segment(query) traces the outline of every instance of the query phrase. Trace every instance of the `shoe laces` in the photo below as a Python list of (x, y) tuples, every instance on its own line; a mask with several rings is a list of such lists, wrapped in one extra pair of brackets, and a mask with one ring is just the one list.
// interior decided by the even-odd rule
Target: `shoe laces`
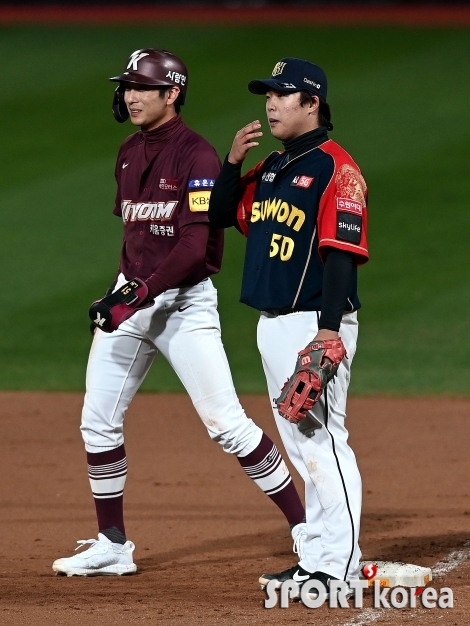
[(295, 538), (293, 546), (293, 550), (294, 554), (297, 554), (299, 558), (299, 561), (301, 561), (303, 557), (303, 545), (305, 540), (307, 536), (307, 530), (303, 530), (299, 532)]
[(78, 540), (77, 543), (78, 544), (76, 548), (75, 547), (75, 551), (87, 544), (91, 544), (91, 546), (92, 546), (97, 543), (99, 543), (99, 540), (92, 538), (93, 539), (83, 540)]

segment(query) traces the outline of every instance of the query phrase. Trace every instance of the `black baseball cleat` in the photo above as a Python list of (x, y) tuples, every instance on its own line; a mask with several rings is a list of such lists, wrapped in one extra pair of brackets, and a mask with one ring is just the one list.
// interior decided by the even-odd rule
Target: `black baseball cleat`
[[(288, 580), (292, 580), (298, 583), (300, 589), (305, 583), (313, 581), (318, 581), (322, 583), (326, 591), (326, 599), (329, 598), (330, 580), (340, 580), (332, 576), (323, 572), (319, 571), (312, 573), (308, 572), (299, 565), (296, 565), (279, 573), (271, 574), (263, 574), (259, 579), (262, 590), (265, 590), (268, 583), (272, 580), (276, 581), (275, 589), (279, 589), (284, 581)], [(307, 592), (307, 597), (311, 600), (315, 600), (318, 596), (318, 590), (314, 588)], [(349, 587), (345, 597), (350, 597), (353, 592)], [(295, 599), (300, 599), (300, 592), (299, 595)]]
[[(326, 599), (328, 599), (330, 594), (330, 580), (341, 580), (337, 578), (325, 573), (320, 571), (317, 571), (312, 574), (310, 574), (309, 581), (315, 580), (321, 582), (325, 588), (326, 592)], [(316, 600), (318, 596), (318, 590), (314, 588), (306, 593), (307, 597), (311, 600)], [(349, 598), (353, 594), (353, 590), (348, 587), (344, 597)]]
[(293, 567), (278, 573), (268, 574), (264, 574), (259, 578), (259, 582), (263, 591), (265, 589), (267, 584), (272, 580), (276, 580), (277, 582), (275, 589), (279, 589), (282, 583), (287, 580), (293, 580), (299, 584), (299, 587), (313, 575), (305, 570), (299, 565), (294, 565)]

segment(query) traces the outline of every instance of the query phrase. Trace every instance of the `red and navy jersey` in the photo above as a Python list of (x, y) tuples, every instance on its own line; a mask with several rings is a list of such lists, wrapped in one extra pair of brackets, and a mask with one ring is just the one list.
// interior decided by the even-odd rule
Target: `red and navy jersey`
[[(207, 212), (211, 190), (220, 171), (221, 163), (215, 150), (202, 136), (189, 129), (178, 115), (159, 128), (158, 132), (165, 138), (162, 149), (153, 155), (146, 145), (145, 133), (139, 131), (125, 140), (118, 154), (115, 173), (118, 186), (114, 213), (122, 217), (124, 224), (124, 237), (119, 270), (129, 279), (137, 277), (145, 281), (153, 274), (175, 246), (180, 236), (181, 228), (192, 223), (209, 223)], [(205, 258), (199, 265), (194, 267), (184, 284), (196, 284), (208, 276), (220, 271), (223, 249), (223, 231), (211, 228)]]
[[(328, 138), (320, 145), (289, 161), (285, 153), (274, 152), (241, 179), (243, 194), (237, 210), (239, 228), (247, 237), (247, 243), (242, 288), (241, 301), (259, 310), (280, 309), (321, 310), (324, 256), (328, 248), (336, 248), (350, 252), (354, 255), (356, 266), (368, 261), (367, 234), (367, 187), (358, 166), (344, 149)], [(359, 309), (360, 303), (357, 294), (357, 269), (355, 268), (349, 296), (345, 305), (345, 311)]]

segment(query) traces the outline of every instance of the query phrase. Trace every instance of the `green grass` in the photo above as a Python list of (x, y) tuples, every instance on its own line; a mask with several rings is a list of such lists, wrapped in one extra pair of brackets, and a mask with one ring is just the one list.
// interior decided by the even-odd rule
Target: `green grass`
[[(149, 45), (171, 49), (187, 61), (190, 77), (184, 119), (215, 145), (223, 159), (238, 128), (257, 117), (264, 122), (263, 99), (249, 94), (245, 86), (251, 78), (267, 76), (278, 58), (290, 55), (308, 58), (326, 68), (335, 129), (331, 136), (351, 152), (363, 170), (370, 189), (370, 263), (360, 270), (361, 329), (352, 382), (352, 393), (435, 393), (470, 394), (470, 348), (466, 334), (470, 301), (469, 252), (470, 212), (468, 206), (470, 132), (468, 67), (470, 60), (469, 30), (374, 28), (313, 28), (154, 26), (146, 28), (94, 27), (16, 27), (0, 29), (3, 80), (0, 94), (2, 157), (0, 172), (1, 242), (0, 252), (4, 278), (0, 310), (0, 389), (83, 390), (86, 361), (90, 343), (87, 316), (89, 303), (104, 292), (117, 267), (122, 225), (111, 213), (114, 194), (114, 160), (120, 141), (134, 129), (114, 122), (110, 113), (113, 86), (105, 79), (121, 71), (130, 51)], [(229, 231), (222, 273), (214, 279), (218, 287), (224, 341), (239, 392), (264, 392), (265, 386), (256, 344), (256, 312), (238, 303), (244, 241), (237, 233)], [(180, 382), (160, 357), (144, 383), (143, 390), (181, 390)], [(252, 165), (278, 144), (267, 133), (258, 152), (252, 151), (247, 164)]]

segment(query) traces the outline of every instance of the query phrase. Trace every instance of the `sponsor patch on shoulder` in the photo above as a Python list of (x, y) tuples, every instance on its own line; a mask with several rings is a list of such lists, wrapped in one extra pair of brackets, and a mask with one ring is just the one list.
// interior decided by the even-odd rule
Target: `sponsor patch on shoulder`
[(159, 188), (163, 190), (167, 190), (176, 191), (178, 188), (178, 180), (176, 179), (160, 179), (159, 186)]
[(337, 214), (337, 224), (336, 239), (345, 241), (354, 244), (359, 245), (361, 240), (362, 228), (362, 217), (356, 214), (352, 214), (348, 212), (338, 211)]
[(344, 211), (356, 214), (357, 215), (362, 215), (363, 209), (362, 204), (350, 199), (337, 197), (337, 211)]
[(191, 212), (197, 212), (208, 211), (211, 192), (209, 191), (199, 191), (195, 192), (189, 192), (188, 196), (189, 200), (189, 207)]
[(290, 186), (298, 187), (303, 188), (309, 188), (311, 184), (314, 180), (314, 177), (310, 177), (302, 175), (297, 175), (299, 176), (295, 176)]
[(189, 180), (188, 187), (190, 189), (211, 188), (213, 187), (215, 183), (215, 179), (205, 178), (200, 178), (202, 179), (197, 179)]

